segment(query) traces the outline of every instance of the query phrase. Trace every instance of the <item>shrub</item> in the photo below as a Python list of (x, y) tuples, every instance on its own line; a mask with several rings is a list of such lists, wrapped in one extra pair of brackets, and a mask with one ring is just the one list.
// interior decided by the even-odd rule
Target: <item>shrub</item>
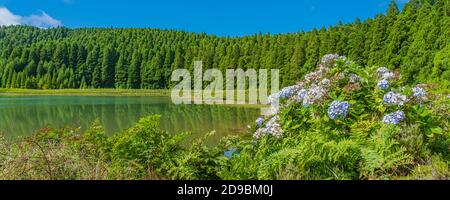
[[(438, 178), (447, 177), (450, 151), (449, 130), (448, 95), (434, 95), (426, 91), (432, 86), (423, 84), (412, 87), (404, 86), (400, 74), (385, 67), (362, 68), (343, 57), (332, 55), (326, 55), (317, 70), (305, 75), (305, 79), (292, 86), (282, 89), (280, 94), (271, 95), (272, 102), (277, 102), (272, 98), (278, 98), (282, 107), (260, 121), (267, 122), (254, 127), (254, 137), (252, 142), (247, 142), (246, 147), (241, 149), (238, 156), (231, 158), (226, 168), (222, 168), (219, 173), (222, 178), (231, 179), (393, 179), (409, 177), (425, 177)], [(437, 164), (441, 175), (433, 176), (428, 168), (417, 168), (421, 166), (433, 166)], [(276, 124), (279, 129), (274, 129), (273, 119), (277, 119)]]

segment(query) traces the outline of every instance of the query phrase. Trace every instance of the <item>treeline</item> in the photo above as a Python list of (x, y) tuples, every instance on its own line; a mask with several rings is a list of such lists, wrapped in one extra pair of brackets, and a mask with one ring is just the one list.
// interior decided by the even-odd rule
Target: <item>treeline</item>
[(0, 88), (41, 88), (46, 89), (69, 88), (143, 88), (150, 89), (171, 88), (175, 83), (169, 82), (173, 69), (185, 68), (193, 71), (193, 61), (203, 60), (203, 68), (218, 68), (224, 71), (228, 68), (280, 69), (282, 85), (288, 85), (297, 81), (301, 76), (314, 68), (322, 56), (329, 53), (345, 55), (362, 66), (384, 65), (394, 69), (399, 69), (407, 82), (434, 82), (450, 80), (450, 4), (448, 0), (410, 0), (400, 12), (394, 0), (385, 14), (381, 14), (372, 19), (361, 21), (357, 19), (354, 23), (337, 25), (305, 32), (273, 35), (267, 34), (258, 34), (242, 37), (225, 37), (168, 30), (148, 29), (87, 28), (79, 29), (70, 29), (64, 28), (42, 29), (24, 26), (0, 27)]

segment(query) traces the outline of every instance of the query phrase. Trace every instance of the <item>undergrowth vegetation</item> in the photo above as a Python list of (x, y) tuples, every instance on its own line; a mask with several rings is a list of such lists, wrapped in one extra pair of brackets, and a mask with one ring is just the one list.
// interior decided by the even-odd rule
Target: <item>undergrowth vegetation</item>
[(87, 131), (69, 128), (59, 130), (47, 128), (41, 129), (33, 135), (18, 142), (9, 142), (0, 138), (0, 179), (203, 179), (406, 179), (450, 179), (450, 133), (449, 129), (450, 101), (447, 90), (434, 85), (418, 85), (411, 87), (404, 84), (400, 73), (384, 67), (362, 68), (343, 57), (335, 55), (326, 55), (317, 70), (305, 76), (303, 80), (270, 96), (273, 110), (271, 115), (259, 118), (253, 126), (252, 133), (224, 138), (218, 145), (212, 147), (205, 144), (205, 140), (213, 133), (209, 133), (201, 138), (192, 139), (189, 133), (171, 134), (159, 129), (159, 116), (149, 116), (141, 119), (134, 127), (112, 136), (106, 135), (99, 122), (94, 122)]

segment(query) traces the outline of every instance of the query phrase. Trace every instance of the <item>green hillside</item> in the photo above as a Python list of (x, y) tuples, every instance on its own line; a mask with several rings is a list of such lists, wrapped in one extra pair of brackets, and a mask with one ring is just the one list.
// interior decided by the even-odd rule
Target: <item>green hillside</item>
[(258, 34), (242, 37), (223, 37), (170, 30), (142, 29), (94, 28), (73, 29), (63, 28), (43, 29), (21, 26), (0, 27), (0, 88), (58, 89), (69, 88), (125, 88), (162, 89), (171, 87), (170, 76), (173, 70), (179, 68), (193, 69), (193, 61), (202, 60), (205, 68), (218, 68), (222, 70), (229, 68), (243, 68), (266, 69), (279, 68), (281, 72), (282, 86), (290, 85), (316, 66), (323, 55), (330, 53), (345, 55), (359, 65), (368, 66), (378, 65), (400, 70), (405, 80), (410, 83), (423, 82), (440, 82), (447, 87), (450, 77), (450, 4), (447, 0), (412, 0), (400, 11), (393, 0), (386, 13), (364, 21), (357, 20), (350, 24), (338, 24), (334, 26), (303, 32), (273, 35), (267, 34)]

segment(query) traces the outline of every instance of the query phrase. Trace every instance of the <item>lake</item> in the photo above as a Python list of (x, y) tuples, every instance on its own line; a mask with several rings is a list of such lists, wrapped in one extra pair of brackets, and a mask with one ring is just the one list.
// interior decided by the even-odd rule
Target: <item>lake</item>
[(103, 126), (107, 134), (113, 134), (131, 127), (142, 117), (153, 114), (157, 114), (161, 115), (161, 129), (174, 133), (188, 131), (194, 134), (201, 134), (215, 130), (216, 134), (211, 138), (212, 142), (216, 142), (222, 137), (229, 134), (237, 134), (245, 132), (247, 125), (253, 124), (260, 113), (258, 108), (241, 107), (220, 105), (176, 105), (172, 103), (170, 97), (112, 97), (60, 96), (21, 96), (19, 97), (0, 97), (0, 133), (9, 139), (16, 139), (24, 136), (28, 136), (37, 130), (43, 127), (59, 128), (68, 127), (80, 127), (84, 130), (91, 125), (94, 120), (99, 119)]

